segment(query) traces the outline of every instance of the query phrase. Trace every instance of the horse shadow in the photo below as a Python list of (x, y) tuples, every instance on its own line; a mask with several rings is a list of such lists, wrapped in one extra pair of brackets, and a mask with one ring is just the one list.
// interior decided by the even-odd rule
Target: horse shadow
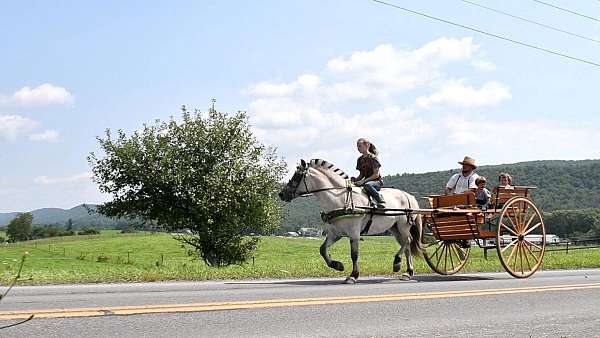
[[(399, 276), (397, 277), (369, 277), (357, 280), (355, 284), (372, 284), (395, 283), (399, 282), (404, 283), (439, 282), (460, 282), (492, 280), (506, 279), (498, 276), (484, 276), (462, 275), (443, 276), (441, 275), (416, 275), (409, 279), (405, 279)], [(326, 279), (292, 280), (270, 281), (251, 281), (227, 282), (224, 284), (233, 285), (283, 285), (306, 286), (314, 286), (337, 285), (342, 284), (343, 279), (337, 279), (330, 278)]]

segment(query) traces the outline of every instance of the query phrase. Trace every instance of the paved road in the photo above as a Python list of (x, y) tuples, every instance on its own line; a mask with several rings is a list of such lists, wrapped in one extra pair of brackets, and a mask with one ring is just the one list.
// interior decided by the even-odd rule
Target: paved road
[(344, 285), (337, 279), (280, 280), (158, 283), (26, 287), (15, 288), (0, 306), (0, 326), (9, 324), (34, 312), (37, 317), (25, 324), (0, 331), (0, 337), (236, 337), (295, 337), (302, 336), (349, 337), (443, 336), (580, 337), (600, 336), (600, 270), (576, 270), (572, 271), (544, 271), (527, 280), (514, 279), (503, 273), (481, 274), (463, 274), (452, 277), (425, 275), (407, 281), (386, 277), (363, 278), (356, 285)]

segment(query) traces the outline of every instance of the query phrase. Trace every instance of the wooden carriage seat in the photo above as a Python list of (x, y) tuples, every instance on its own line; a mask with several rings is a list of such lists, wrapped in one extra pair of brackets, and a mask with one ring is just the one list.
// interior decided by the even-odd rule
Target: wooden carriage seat
[(451, 195), (433, 195), (428, 198), (429, 203), (431, 208), (435, 209), (439, 208), (454, 207), (468, 207), (475, 206), (476, 204), (475, 194), (470, 191), (464, 193)]
[(497, 235), (494, 231), (484, 230), (480, 228), (480, 224), (483, 224), (485, 220), (483, 214), (478, 213), (476, 214), (471, 213), (459, 214), (432, 213), (430, 217), (431, 225), (430, 227), (438, 239), (443, 240), (467, 240), (479, 238), (493, 238)]
[[(433, 212), (426, 217), (426, 221), (432, 226), (430, 227), (438, 239), (443, 240), (466, 240), (478, 238), (491, 238), (495, 237), (495, 232), (481, 229), (479, 225), (485, 222), (484, 216), (476, 210), (470, 213), (468, 209), (472, 210), (477, 208), (475, 196), (473, 192), (469, 191), (461, 194), (449, 195), (435, 195), (428, 198), (429, 203), (431, 208), (439, 210), (437, 212)], [(455, 214), (457, 213), (443, 213), (445, 207), (454, 211), (464, 209), (465, 213)]]
[(492, 195), (490, 199), (490, 206), (489, 210), (494, 210), (499, 211), (504, 205), (507, 201), (514, 197), (530, 197), (530, 191), (536, 187), (525, 187), (515, 186), (514, 188), (510, 189), (499, 187), (495, 187), (492, 192)]

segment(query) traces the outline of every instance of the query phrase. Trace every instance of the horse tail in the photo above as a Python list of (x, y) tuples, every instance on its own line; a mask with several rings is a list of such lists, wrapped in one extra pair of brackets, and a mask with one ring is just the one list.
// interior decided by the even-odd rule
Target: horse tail
[[(423, 247), (421, 242), (422, 238), (422, 216), (417, 214), (411, 223), (410, 232), (412, 239), (410, 243), (411, 251), (412, 255), (420, 256), (423, 250)], [(411, 214), (409, 217), (413, 217)]]

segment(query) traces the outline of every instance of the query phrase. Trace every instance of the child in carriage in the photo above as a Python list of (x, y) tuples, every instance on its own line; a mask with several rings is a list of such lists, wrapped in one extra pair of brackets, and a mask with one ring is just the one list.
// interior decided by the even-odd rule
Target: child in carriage
[(507, 189), (514, 189), (514, 187), (512, 185), (512, 178), (510, 174), (506, 173), (501, 173), (499, 176), (499, 187)]
[(482, 207), (486, 205), (489, 201), (491, 194), (489, 190), (485, 188), (486, 184), (487, 181), (485, 177), (481, 176), (479, 176), (475, 181), (477, 188), (475, 191), (476, 198), (476, 202), (477, 206), (481, 208)]
[(357, 164), (356, 168), (360, 173), (358, 177), (352, 177), (351, 180), (357, 186), (364, 186), (368, 196), (375, 200), (377, 208), (385, 208), (385, 202), (379, 191), (383, 185), (383, 181), (379, 171), (381, 165), (377, 157), (378, 152), (374, 144), (370, 143), (366, 138), (360, 138), (357, 142), (357, 149), (362, 154), (357, 160)]

